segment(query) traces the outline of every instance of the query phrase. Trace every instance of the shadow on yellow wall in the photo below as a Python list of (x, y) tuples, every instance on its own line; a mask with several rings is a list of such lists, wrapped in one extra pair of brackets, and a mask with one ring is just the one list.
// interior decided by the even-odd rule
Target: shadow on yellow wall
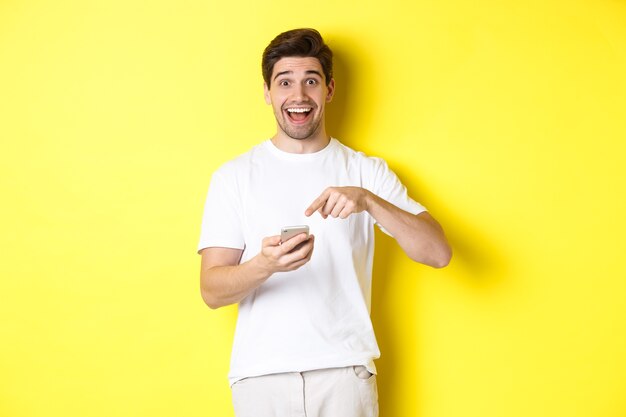
[[(425, 391), (420, 384), (428, 384), (420, 373), (423, 364), (419, 362), (421, 300), (420, 280), (425, 278), (419, 272), (428, 267), (413, 265), (393, 239), (376, 229), (376, 245), (373, 275), (372, 318), (382, 356), (377, 362), (379, 395), (381, 415), (399, 415), (414, 416), (421, 415), (420, 406), (422, 402), (418, 395), (407, 395), (405, 381), (411, 381), (410, 390), (416, 393)], [(465, 220), (462, 208), (451, 207), (445, 204), (445, 197), (428, 187), (427, 180), (418, 179), (414, 167), (402, 167), (387, 161), (405, 185), (414, 199), (425, 205), (442, 224), (454, 250), (453, 262), (456, 268), (464, 270), (462, 285), (483, 293), (493, 291), (507, 276), (507, 262), (504, 254), (490, 236)], [(358, 119), (358, 132), (368, 131), (367, 123), (377, 114), (377, 107), (386, 105), (376, 100), (378, 89), (383, 88), (370, 70), (368, 79), (359, 74), (359, 68), (376, 57), (368, 56), (366, 51), (355, 51), (355, 41), (344, 40), (351, 48), (341, 48), (342, 43), (340, 39), (334, 47), (334, 76), (336, 83), (335, 96), (327, 114), (327, 125), (329, 133), (354, 149), (361, 150), (363, 145), (353, 133)], [(368, 152), (371, 156), (380, 156), (375, 148)], [(385, 141), (381, 140), (376, 143), (384, 151)], [(419, 156), (415, 160), (415, 167), (420, 165)], [(354, 92), (358, 89), (359, 100)]]

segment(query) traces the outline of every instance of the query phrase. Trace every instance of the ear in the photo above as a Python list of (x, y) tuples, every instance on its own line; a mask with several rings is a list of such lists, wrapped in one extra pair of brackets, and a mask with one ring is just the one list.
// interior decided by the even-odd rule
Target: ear
[(332, 77), (327, 87), (328, 91), (326, 98), (326, 102), (331, 102), (334, 95), (335, 89), (335, 81)]
[(264, 96), (265, 100), (268, 105), (271, 104), (271, 100), (270, 93), (269, 89), (266, 83), (264, 81)]

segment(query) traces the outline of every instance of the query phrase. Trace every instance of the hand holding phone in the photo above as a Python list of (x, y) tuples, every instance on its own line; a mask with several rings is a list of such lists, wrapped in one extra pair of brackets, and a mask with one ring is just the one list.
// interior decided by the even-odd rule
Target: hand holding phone
[(286, 226), (281, 229), (281, 243), (283, 243), (295, 236), (302, 233), (306, 233), (308, 239), (309, 233), (309, 226), (305, 225), (300, 225), (298, 226)]
[(302, 233), (306, 233), (306, 240), (305, 240), (294, 247), (289, 253), (291, 253), (299, 249), (307, 243), (309, 239), (309, 225), (299, 225), (297, 226), (286, 226), (281, 229), (281, 244), (294, 237)]
[[(299, 268), (310, 260), (313, 252), (314, 236), (309, 234), (309, 230), (308, 226), (288, 226), (281, 228), (280, 235), (269, 236), (263, 239), (262, 246), (259, 256), (261, 263), (261, 267), (266, 269), (270, 273), (292, 271)], [(295, 238), (290, 243), (288, 241)], [(307, 249), (302, 251), (303, 247)]]

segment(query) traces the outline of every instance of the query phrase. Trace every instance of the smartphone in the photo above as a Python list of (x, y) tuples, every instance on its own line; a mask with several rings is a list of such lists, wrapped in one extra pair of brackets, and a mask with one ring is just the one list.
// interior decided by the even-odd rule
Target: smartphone
[(298, 226), (286, 226), (281, 229), (281, 243), (283, 243), (295, 236), (302, 233), (306, 233), (308, 239), (309, 231), (309, 225), (300, 225)]

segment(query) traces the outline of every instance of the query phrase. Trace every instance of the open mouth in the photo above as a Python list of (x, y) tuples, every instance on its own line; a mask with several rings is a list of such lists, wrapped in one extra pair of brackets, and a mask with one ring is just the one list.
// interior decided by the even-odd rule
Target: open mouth
[(287, 108), (286, 111), (288, 116), (290, 120), (296, 123), (301, 123), (306, 121), (312, 112), (312, 107), (294, 107), (292, 108)]

